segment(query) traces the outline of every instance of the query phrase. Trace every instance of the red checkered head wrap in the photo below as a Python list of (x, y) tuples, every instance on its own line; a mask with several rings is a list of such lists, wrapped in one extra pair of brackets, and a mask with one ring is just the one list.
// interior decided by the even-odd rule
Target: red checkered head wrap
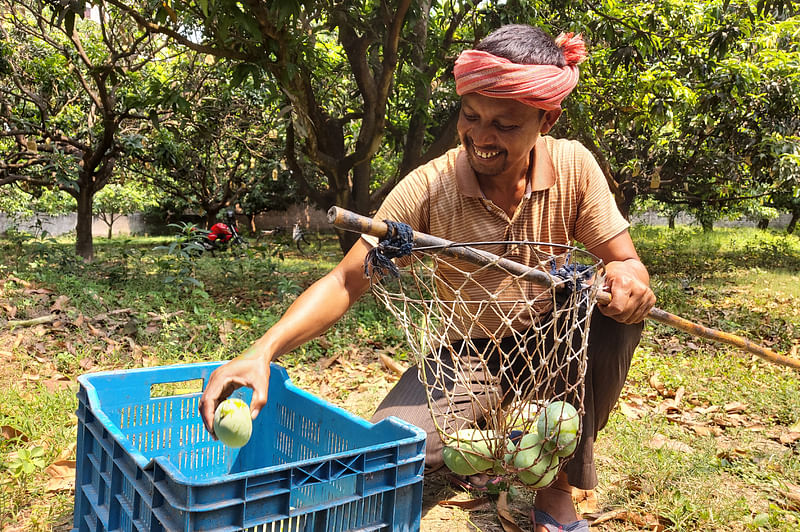
[(563, 67), (553, 65), (523, 64), (514, 63), (507, 59), (479, 50), (464, 50), (455, 62), (454, 74), (457, 94), (461, 95), (475, 93), (490, 97), (514, 99), (530, 106), (548, 111), (553, 110), (560, 110), (562, 102), (577, 85), (579, 74), (578, 64), (586, 58), (585, 44), (581, 36), (568, 33), (555, 38), (556, 43), (563, 51), (567, 65)]

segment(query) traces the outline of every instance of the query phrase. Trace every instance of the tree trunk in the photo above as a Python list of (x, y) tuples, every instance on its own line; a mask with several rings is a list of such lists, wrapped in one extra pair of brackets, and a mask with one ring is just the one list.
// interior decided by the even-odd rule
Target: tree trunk
[(757, 225), (758, 229), (765, 230), (768, 228), (770, 222), (769, 218), (760, 218), (757, 223)]
[[(94, 192), (91, 186), (81, 186), (76, 198), (77, 202), (76, 244), (75, 251), (77, 255), (83, 258), (88, 262), (93, 261), (93, 246), (92, 225), (93, 221), (92, 206)], [(91, 181), (91, 177), (85, 180), (81, 179), (81, 181)]]
[(668, 215), (668, 228), (671, 229), (675, 229), (676, 219), (677, 215), (675, 214), (672, 214)]
[(627, 179), (619, 184), (619, 193), (617, 196), (617, 205), (620, 212), (626, 220), (630, 219), (631, 208), (636, 196), (636, 192), (635, 185)]
[(713, 220), (704, 217), (700, 220), (701, 226), (702, 228), (704, 233), (708, 233), (713, 232)]
[(790, 220), (786, 230), (788, 234), (793, 234), (796, 227), (797, 223), (800, 218), (800, 209), (792, 210), (792, 216)]
[[(355, 243), (360, 236), (359, 234), (351, 231), (342, 230), (337, 228), (336, 232), (340, 247), (340, 248), (345, 255)], [(348, 189), (339, 188), (336, 192), (334, 203), (334, 205), (355, 211), (355, 203)]]
[(217, 221), (218, 216), (220, 208), (216, 208), (208, 207), (206, 210), (206, 229), (210, 229)]
[(106, 223), (107, 223), (108, 229), (107, 237), (109, 240), (112, 239), (113, 235), (113, 223), (123, 215), (116, 215), (112, 212), (109, 216), (109, 218)]

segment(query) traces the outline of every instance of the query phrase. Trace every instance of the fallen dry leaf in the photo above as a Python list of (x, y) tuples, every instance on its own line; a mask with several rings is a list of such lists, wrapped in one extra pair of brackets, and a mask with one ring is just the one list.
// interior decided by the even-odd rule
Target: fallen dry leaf
[(50, 378), (43, 381), (42, 382), (47, 389), (52, 393), (60, 390), (67, 389), (71, 386), (72, 380), (68, 377), (58, 374), (56, 374)]
[(585, 490), (577, 488), (572, 488), (572, 497), (577, 507), (580, 514), (592, 514), (599, 511), (599, 502), (595, 490)]
[(724, 405), (724, 410), (729, 414), (738, 414), (743, 413), (746, 409), (747, 405), (741, 402), (735, 401), (736, 402), (731, 402)]
[(720, 428), (715, 426), (697, 425), (692, 425), (690, 428), (699, 436), (719, 436), (724, 432)]
[(22, 333), (18, 333), (15, 339), (11, 349), (12, 351), (21, 345), (22, 341), (23, 341), (24, 337)]
[(395, 360), (389, 356), (383, 353), (382, 352), (379, 356), (382, 363), (385, 368), (393, 372), (398, 375), (404, 374), (407, 369), (405, 365)]
[(51, 305), (50, 312), (62, 312), (65, 310), (66, 306), (69, 302), (69, 296), (61, 295), (56, 298), (55, 302)]
[(454, 507), (467, 510), (477, 508), (486, 504), (490, 501), (488, 497), (478, 497), (480, 498), (460, 499), (450, 499), (439, 501), (437, 504), (444, 507)]
[(725, 459), (729, 461), (732, 461), (748, 457), (748, 451), (745, 449), (737, 447), (731, 447), (718, 450), (716, 455), (718, 458)]
[(46, 485), (47, 492), (62, 491), (68, 491), (74, 488), (76, 469), (76, 460), (58, 460), (47, 467), (44, 471), (50, 477)]
[(337, 361), (342, 353), (336, 353), (328, 357), (319, 360), (318, 365), (320, 369), (327, 369)]
[(658, 432), (648, 443), (648, 447), (655, 449), (665, 449), (690, 454), (695, 451), (688, 445), (677, 440), (670, 439)]
[(800, 432), (786, 432), (780, 434), (779, 439), (780, 443), (787, 445), (792, 444), (800, 439)]
[[(229, 344), (228, 335), (233, 332), (234, 328), (232, 320), (225, 319), (219, 326), (219, 338), (221, 343), (226, 346)], [(190, 342), (186, 344), (190, 346)]]
[(631, 523), (641, 529), (656, 532), (660, 532), (666, 530), (666, 526), (670, 521), (651, 514), (646, 514), (642, 515), (632, 512), (626, 510), (618, 509), (601, 514), (595, 517), (590, 524), (593, 526), (609, 521), (616, 520)]
[(77, 445), (77, 441), (73, 441), (70, 445), (63, 449), (56, 459), (56, 461), (65, 460), (70, 460), (75, 458), (75, 456)]
[(675, 407), (679, 408), (680, 405), (682, 400), (685, 393), (685, 388), (684, 386), (680, 386), (676, 391), (673, 399)]
[(507, 492), (504, 491), (499, 493), (496, 505), (498, 517), (505, 532), (524, 532), (517, 524), (510, 512), (507, 499)]
[(23, 294), (28, 295), (48, 295), (53, 293), (51, 290), (43, 288), (39, 288), (33, 289), (34, 288), (29, 288), (25, 290), (24, 289)]
[(2, 306), (6, 313), (6, 318), (10, 320), (14, 319), (16, 315), (17, 309), (17, 307), (9, 304), (3, 304)]
[(790, 511), (800, 511), (800, 486), (787, 482), (783, 485), (785, 489), (778, 489), (779, 493), (787, 500), (782, 503), (783, 508)]
[(621, 412), (625, 415), (628, 419), (635, 420), (639, 419), (645, 416), (647, 412), (646, 408), (639, 406), (626, 402), (620, 402), (619, 404)]
[(15, 428), (8, 425), (3, 425), (0, 429), (0, 435), (4, 439), (11, 439), (18, 438), (22, 441), (28, 441), (28, 437), (21, 431)]
[(650, 376), (649, 382), (651, 387), (664, 396), (665, 387), (661, 381), (658, 374), (654, 374)]
[(91, 334), (97, 337), (105, 337), (106, 333), (102, 330), (93, 326), (91, 323), (87, 322), (88, 329)]

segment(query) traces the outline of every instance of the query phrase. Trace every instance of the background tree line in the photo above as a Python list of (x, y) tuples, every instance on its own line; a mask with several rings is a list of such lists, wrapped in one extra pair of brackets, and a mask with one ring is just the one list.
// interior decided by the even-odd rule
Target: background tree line
[[(313, 0), (157, 0), (0, 0), (0, 183), (7, 203), (21, 193), (38, 197), (58, 191), (71, 197), (78, 215), (76, 254), (92, 258), (91, 222), (103, 190), (111, 186), (143, 190), (146, 200), (202, 212), (211, 223), (222, 208), (238, 204), (250, 215), (305, 199), (323, 209), (335, 204), (370, 214), (405, 173), (456, 145), (457, 98), (452, 80), (452, 64), (460, 52), (503, 23), (523, 22), (541, 26), (554, 35), (566, 30), (584, 34), (591, 54), (581, 68), (581, 80), (553, 134), (580, 139), (596, 156), (624, 214), (643, 201), (669, 215), (690, 212), (708, 228), (720, 216), (741, 212), (767, 218), (771, 209), (792, 212), (791, 232), (800, 216), (800, 100), (797, 1), (734, 1), (598, 2), (383, 0), (324, 2)], [(343, 250), (352, 244), (354, 235), (339, 234)]]

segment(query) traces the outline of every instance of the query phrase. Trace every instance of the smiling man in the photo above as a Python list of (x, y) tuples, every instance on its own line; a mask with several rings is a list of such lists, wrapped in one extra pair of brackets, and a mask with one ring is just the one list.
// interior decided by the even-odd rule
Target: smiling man
[[(573, 245), (579, 241), (606, 264), (606, 287), (613, 299), (591, 318), (581, 439), (573, 457), (553, 485), (537, 492), (532, 518), (537, 532), (557, 530), (588, 531), (587, 521), (578, 520), (571, 497), (571, 486), (591, 490), (597, 482), (593, 453), (594, 441), (617, 400), (641, 334), (643, 320), (655, 302), (646, 268), (641, 264), (628, 232), (628, 224), (618, 211), (601, 170), (589, 152), (577, 142), (546, 136), (561, 114), (561, 103), (576, 86), (579, 62), (586, 56), (582, 39), (567, 34), (555, 40), (536, 27), (509, 24), (488, 35), (474, 50), (463, 51), (454, 68), (457, 92), (462, 98), (458, 128), (461, 145), (410, 173), (389, 195), (374, 218), (403, 222), (420, 231), (457, 242), (500, 241), (526, 241)], [(303, 293), (276, 324), (238, 358), (214, 371), (199, 406), (207, 429), (212, 429), (215, 406), (238, 386), (250, 386), (254, 391), (251, 407), (254, 417), (266, 402), (270, 362), (324, 332), (366, 291), (370, 283), (364, 276), (364, 259), (374, 243), (365, 237), (357, 242), (337, 267)], [(442, 443), (428, 407), (426, 391), (414, 366), (406, 372), (376, 410), (374, 422), (393, 414), (428, 431), (426, 468), (429, 472), (442, 467)], [(474, 415), (467, 404), (458, 416)]]

